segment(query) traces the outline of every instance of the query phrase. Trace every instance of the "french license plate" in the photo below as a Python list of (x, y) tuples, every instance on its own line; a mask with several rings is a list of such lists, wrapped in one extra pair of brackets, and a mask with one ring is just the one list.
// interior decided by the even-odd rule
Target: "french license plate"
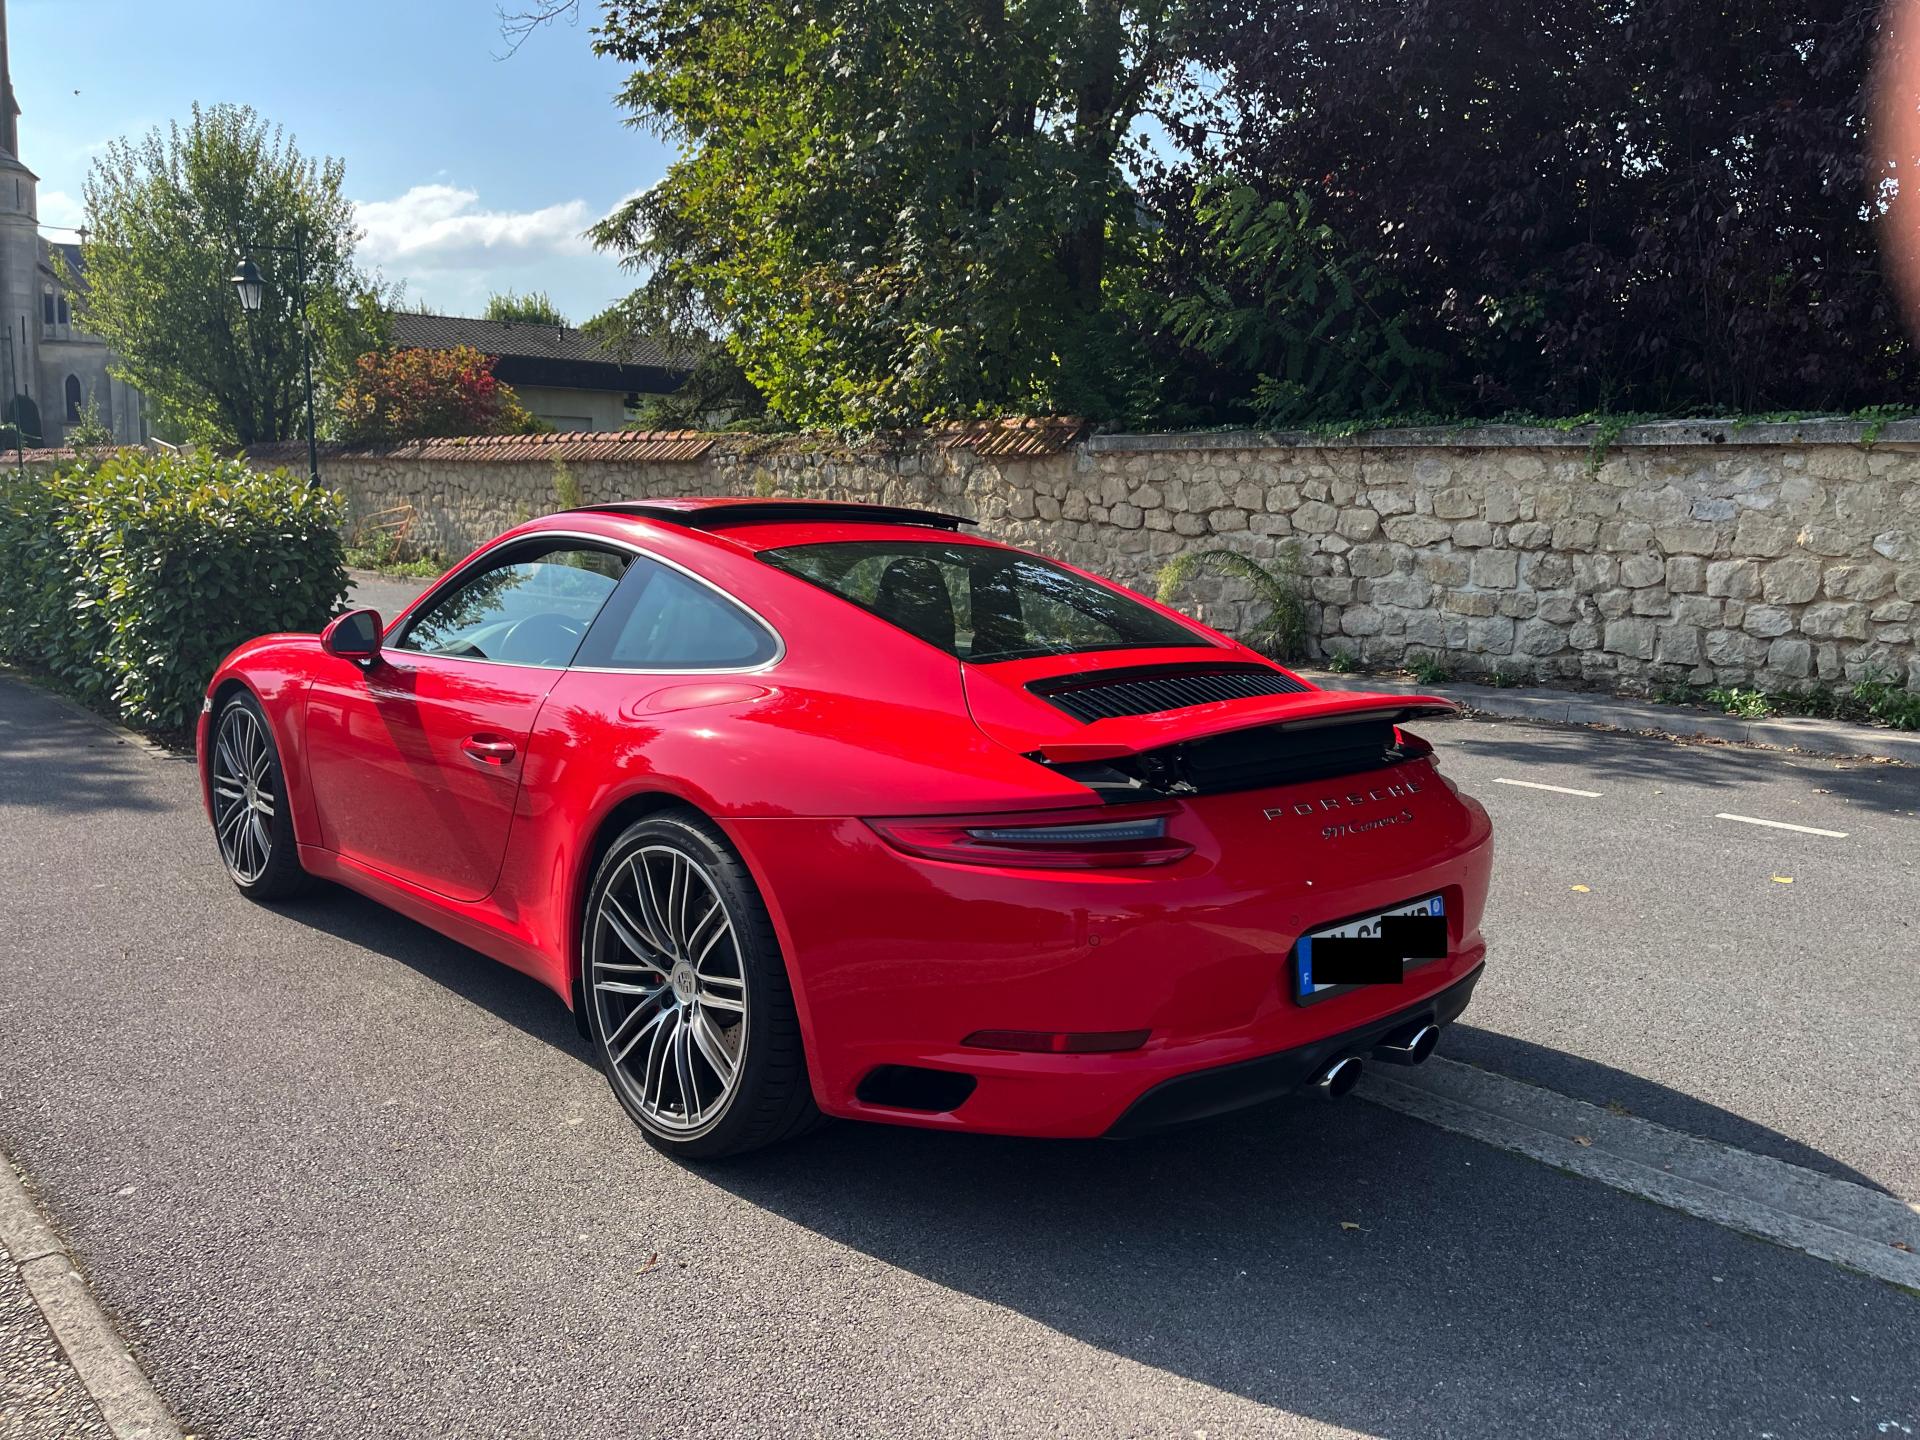
[[(1446, 955), (1443, 896), (1432, 895), (1396, 908), (1314, 931), (1297, 940), (1293, 956), (1297, 1000), (1304, 1005), (1367, 983), (1397, 983), (1407, 970)], [(1321, 975), (1316, 979), (1314, 964), (1317, 943), (1321, 959)], [(1410, 922), (1382, 927), (1389, 918)], [(1371, 943), (1326, 945), (1326, 941)], [(1379, 963), (1385, 955), (1385, 970)]]

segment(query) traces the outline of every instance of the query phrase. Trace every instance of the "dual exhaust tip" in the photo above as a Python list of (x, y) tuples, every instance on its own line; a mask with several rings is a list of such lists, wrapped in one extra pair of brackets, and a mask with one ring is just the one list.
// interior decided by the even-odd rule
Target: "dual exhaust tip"
[[(1412, 1066), (1423, 1063), (1434, 1053), (1440, 1034), (1439, 1026), (1430, 1023), (1419, 1023), (1392, 1034), (1373, 1049), (1373, 1055), (1384, 1063)], [(1345, 1056), (1331, 1063), (1317, 1078), (1316, 1085), (1322, 1095), (1331, 1100), (1343, 1097), (1355, 1088), (1364, 1072), (1364, 1062), (1359, 1056)]]

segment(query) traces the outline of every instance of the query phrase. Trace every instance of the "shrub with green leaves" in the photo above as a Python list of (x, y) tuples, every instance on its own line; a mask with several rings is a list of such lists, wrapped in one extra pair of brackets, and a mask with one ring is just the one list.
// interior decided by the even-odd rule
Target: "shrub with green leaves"
[(215, 665), (238, 643), (264, 632), (319, 629), (348, 590), (340, 535), (341, 499), (286, 472), (258, 473), (240, 461), (127, 451), (42, 477), (10, 477), (0, 484), (0, 575), (8, 593), (0, 611), (0, 655), (48, 674), (101, 708), (131, 723), (165, 732), (190, 724)]
[(1181, 589), (1204, 572), (1241, 580), (1251, 588), (1254, 600), (1267, 606), (1267, 613), (1241, 638), (1252, 647), (1281, 660), (1296, 659), (1306, 652), (1309, 626), (1296, 549), (1289, 545), (1278, 552), (1272, 562), (1264, 564), (1240, 552), (1222, 549), (1183, 552), (1161, 568), (1157, 577), (1157, 597), (1162, 604), (1173, 604)]

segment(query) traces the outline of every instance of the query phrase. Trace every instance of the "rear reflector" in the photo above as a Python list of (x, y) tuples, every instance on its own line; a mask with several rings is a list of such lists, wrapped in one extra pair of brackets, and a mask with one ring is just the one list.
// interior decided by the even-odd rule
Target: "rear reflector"
[(1072, 1054), (1111, 1053), (1140, 1049), (1151, 1035), (1149, 1029), (1113, 1032), (1044, 1032), (1020, 1030), (980, 1030), (968, 1035), (962, 1044), (974, 1048), (1041, 1053)]
[(1051, 869), (1092, 869), (1165, 865), (1191, 854), (1192, 845), (1167, 836), (1167, 820), (1177, 807), (1166, 804), (1138, 806), (1106, 806), (1083, 810), (1049, 812), (1043, 820), (1004, 814), (930, 819), (868, 820), (868, 825), (895, 849), (924, 858), (974, 865)]

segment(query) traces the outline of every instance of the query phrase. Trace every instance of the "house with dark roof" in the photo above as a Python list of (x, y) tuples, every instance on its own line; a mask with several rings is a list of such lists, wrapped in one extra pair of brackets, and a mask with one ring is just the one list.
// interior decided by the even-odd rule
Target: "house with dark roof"
[(613, 431), (630, 424), (630, 412), (645, 396), (671, 393), (685, 381), (688, 371), (663, 344), (640, 339), (613, 351), (577, 328), (402, 312), (391, 316), (391, 341), (396, 347), (444, 350), (466, 345), (495, 358), (494, 375), (511, 386), (527, 409), (562, 432)]

